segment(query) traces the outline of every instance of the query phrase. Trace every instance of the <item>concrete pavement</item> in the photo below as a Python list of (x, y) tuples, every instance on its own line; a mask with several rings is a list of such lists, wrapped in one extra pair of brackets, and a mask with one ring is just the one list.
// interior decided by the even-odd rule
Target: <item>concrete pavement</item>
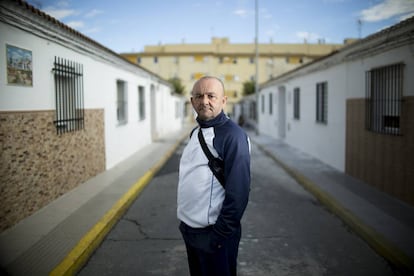
[[(14, 275), (73, 275), (79, 270), (112, 227), (140, 192), (171, 155), (182, 140), (186, 138), (192, 127), (188, 126), (182, 131), (174, 133), (162, 140), (152, 144), (112, 169), (101, 174), (68, 193), (10, 229), (0, 234), (0, 259), (2, 268)], [(344, 174), (302, 152), (270, 137), (249, 132), (252, 142), (256, 144), (334, 213), (338, 216), (355, 232), (368, 242), (371, 247), (397, 267), (414, 271), (414, 207), (398, 201), (358, 180)]]
[(192, 126), (188, 126), (181, 130), (168, 136), (146, 147), (115, 167), (100, 174), (79, 186), (6, 231), (0, 234), (0, 253), (1, 275), (8, 273), (12, 275), (73, 275), (87, 260), (101, 241), (139, 193), (168, 159), (183, 139), (187, 137)]
[(332, 212), (342, 219), (353, 231), (359, 235), (376, 251), (401, 271), (404, 275), (414, 273), (414, 207), (398, 200), (368, 185), (325, 164), (309, 155), (294, 148), (281, 141), (265, 135), (257, 135), (252, 132), (248, 134), (255, 143), (282, 167)]

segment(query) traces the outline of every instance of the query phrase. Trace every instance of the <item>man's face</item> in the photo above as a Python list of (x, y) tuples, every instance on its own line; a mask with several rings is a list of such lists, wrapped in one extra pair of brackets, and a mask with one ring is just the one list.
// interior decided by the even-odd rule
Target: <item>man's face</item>
[(194, 85), (192, 93), (191, 102), (194, 109), (198, 115), (199, 119), (206, 121), (210, 120), (214, 118), (222, 111), (225, 106), (227, 98), (224, 95), (223, 87), (221, 83), (217, 79), (211, 78), (207, 78), (199, 81)]

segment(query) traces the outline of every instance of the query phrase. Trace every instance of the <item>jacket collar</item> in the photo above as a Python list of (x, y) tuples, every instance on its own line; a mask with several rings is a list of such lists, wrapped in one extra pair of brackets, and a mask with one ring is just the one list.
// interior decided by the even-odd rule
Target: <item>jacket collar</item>
[(207, 121), (201, 120), (197, 117), (197, 119), (196, 119), (201, 128), (206, 128), (218, 126), (224, 124), (229, 118), (225, 115), (223, 111), (216, 116), (216, 117), (212, 119)]

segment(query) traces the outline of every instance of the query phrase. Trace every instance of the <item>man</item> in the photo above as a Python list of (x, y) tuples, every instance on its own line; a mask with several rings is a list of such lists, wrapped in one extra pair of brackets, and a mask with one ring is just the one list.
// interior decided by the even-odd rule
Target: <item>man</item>
[[(194, 130), (188, 143), (184, 150), (180, 160), (178, 192), (177, 197), (177, 217), (181, 220), (180, 229), (187, 248), (187, 254), (190, 272), (192, 276), (206, 275), (204, 276), (236, 275), (238, 249), (241, 236), (241, 226), (240, 222), (248, 202), (250, 187), (250, 144), (246, 133), (235, 123), (228, 118), (223, 112), (227, 99), (224, 93), (224, 85), (220, 79), (210, 76), (204, 76), (194, 84), (191, 96), (191, 103), (197, 114), (198, 128)], [(200, 144), (198, 136), (200, 130), (211, 153), (224, 161), (224, 176), (225, 182), (223, 187), (214, 175), (208, 165), (208, 160)]]

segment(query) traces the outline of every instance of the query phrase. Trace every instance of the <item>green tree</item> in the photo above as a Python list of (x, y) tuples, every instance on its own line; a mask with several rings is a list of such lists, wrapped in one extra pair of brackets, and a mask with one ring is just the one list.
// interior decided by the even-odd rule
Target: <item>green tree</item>
[(249, 80), (251, 81), (245, 81), (243, 84), (243, 95), (245, 96), (250, 95), (255, 93), (255, 81)]
[(172, 84), (174, 88), (174, 92), (181, 95), (184, 95), (185, 91), (185, 87), (183, 86), (180, 78), (172, 78), (167, 81), (170, 82)]

